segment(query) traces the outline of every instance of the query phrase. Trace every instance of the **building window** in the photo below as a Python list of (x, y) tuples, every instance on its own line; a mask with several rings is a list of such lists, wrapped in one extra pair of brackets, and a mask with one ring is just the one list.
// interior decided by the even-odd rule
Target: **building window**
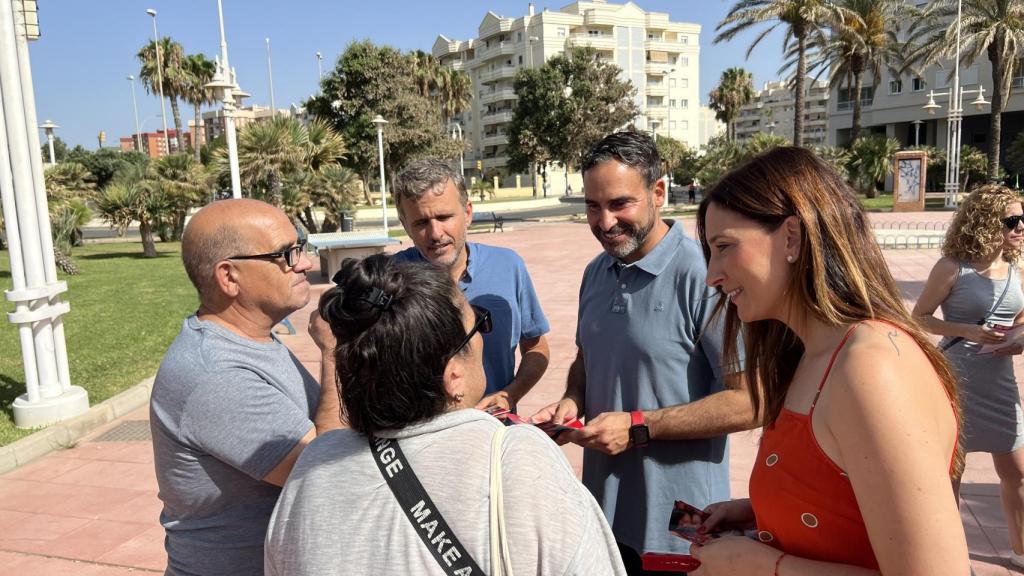
[(688, 45), (688, 37), (687, 35), (683, 35), (679, 37), (680, 42), (685, 45)]
[(689, 65), (689, 58), (684, 56), (679, 56), (677, 59), (677, 64), (682, 65), (680, 66), (688, 67)]
[(899, 79), (895, 79), (889, 81), (889, 95), (898, 95), (902, 93), (902, 81)]
[(657, 39), (656, 35), (652, 33), (648, 33), (647, 35), (647, 39), (650, 40), (655, 40)]
[(680, 100), (680, 107), (684, 109), (688, 109), (688, 99), (684, 99)]
[(558, 27), (557, 30), (557, 37), (561, 38), (565, 38), (566, 36), (566, 28), (564, 27)]
[(682, 79), (681, 80), (681, 87), (684, 88), (689, 88), (689, 83), (688, 78), (684, 78)]
[(912, 92), (919, 92), (923, 91), (927, 88), (927, 84), (922, 78), (915, 76), (912, 80)]
[(684, 130), (688, 130), (689, 128), (688, 121), (681, 121), (680, 124), (680, 129)]
[(520, 55), (518, 57), (518, 63), (521, 67), (523, 63), (523, 57), (524, 56)]
[(677, 122), (676, 121), (672, 121), (671, 123), (670, 121), (670, 131), (675, 130), (677, 126)]
[(517, 32), (517, 43), (521, 43), (523, 39), (522, 34), (522, 32)]
[(1014, 88), (1024, 88), (1024, 59), (1019, 58), (1014, 61), (1014, 69), (1011, 87)]
[(669, 102), (669, 107), (673, 107), (672, 108), (676, 107), (676, 100), (674, 99), (670, 99)]
[(598, 30), (588, 30), (588, 35), (592, 37), (598, 37), (602, 35), (600, 31)]

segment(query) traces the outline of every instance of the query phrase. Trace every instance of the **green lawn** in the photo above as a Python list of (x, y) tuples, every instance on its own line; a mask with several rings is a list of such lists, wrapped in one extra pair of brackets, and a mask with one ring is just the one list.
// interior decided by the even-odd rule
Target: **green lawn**
[[(107, 399), (154, 374), (165, 351), (179, 330), (184, 318), (196, 309), (197, 298), (180, 262), (180, 245), (176, 243), (158, 244), (159, 258), (143, 259), (140, 243), (91, 244), (74, 249), (73, 258), (82, 273), (66, 278), (69, 288), (64, 297), (72, 309), (64, 318), (72, 384), (81, 386), (88, 391), (91, 406)], [(20, 344), (16, 326), (5, 321), (0, 328), (0, 445), (5, 445), (32, 432), (14, 428), (10, 403), (25, 390)], [(7, 290), (12, 286), (8, 253), (4, 250), (0, 255), (0, 286)], [(6, 311), (14, 309), (8, 304)]]
[[(893, 205), (893, 198), (891, 193), (881, 193), (875, 198), (867, 198), (863, 195), (858, 195), (865, 210), (869, 212), (891, 212)], [(944, 199), (940, 197), (926, 197), (925, 211), (938, 211), (947, 210), (944, 206)]]

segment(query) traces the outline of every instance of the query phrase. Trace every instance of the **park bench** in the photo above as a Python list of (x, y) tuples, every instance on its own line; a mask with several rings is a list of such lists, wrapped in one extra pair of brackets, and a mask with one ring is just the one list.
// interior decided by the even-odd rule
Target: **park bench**
[(481, 223), (491, 222), (493, 226), (492, 232), (503, 231), (504, 217), (496, 214), (497, 213), (492, 211), (490, 212), (479, 212), (474, 214), (473, 218), (474, 222)]

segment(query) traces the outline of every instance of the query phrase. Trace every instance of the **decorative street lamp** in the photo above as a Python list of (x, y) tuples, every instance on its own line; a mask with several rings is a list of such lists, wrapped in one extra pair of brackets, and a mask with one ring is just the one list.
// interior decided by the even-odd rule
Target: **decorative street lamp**
[(167, 154), (171, 154), (170, 143), (166, 114), (166, 110), (163, 86), (162, 77), (162, 62), (160, 42), (157, 30), (157, 22), (156, 24), (157, 12), (154, 8), (146, 9), (146, 13), (152, 17), (154, 41), (154, 47), (156, 52), (157, 62), (158, 85), (160, 98), (163, 129), (165, 144), (165, 150)]
[(323, 82), (322, 81), (322, 75), (323, 77), (322, 68), (322, 61), (323, 57), (321, 52), (317, 51), (316, 54), (319, 81)]
[(378, 113), (371, 122), (376, 126), (380, 169), (380, 176), (382, 207), (382, 212), (384, 232), (384, 238), (387, 239), (389, 233), (387, 209), (387, 194), (385, 174), (383, 146), (383, 126), (389, 123)]
[(464, 164), (463, 131), (461, 125), (456, 122), (452, 124), (452, 138), (458, 141), (460, 146), (460, 174), (464, 176)]
[(225, 134), (228, 150), (232, 190), (232, 197), (236, 199), (241, 198), (240, 176), (234, 118), (234, 111), (236, 105), (233, 92), (240, 90), (233, 80), (233, 73), (228, 63), (228, 52), (224, 30), (222, 2), (218, 0), (218, 9), (220, 36), (220, 58), (215, 58), (216, 70), (213, 80), (204, 87), (213, 91), (218, 96), (222, 103), (225, 128)]
[(272, 75), (271, 54), (271, 42), (269, 37), (265, 38), (267, 54), (267, 60), (268, 78), (270, 102), (272, 112), (271, 117), (276, 117), (276, 110), (277, 112), (274, 96), (274, 91)]
[(915, 129), (915, 146), (920, 146), (920, 126), (925, 123), (919, 119), (911, 122)]
[(60, 127), (51, 121), (48, 118), (44, 123), (39, 126), (43, 128), (46, 134), (48, 145), (50, 165), (55, 165), (56, 163), (54, 149), (54, 129), (59, 128)]
[(960, 84), (959, 77), (960, 39), (962, 2), (958, 1), (958, 7), (956, 25), (956, 47), (952, 80), (949, 91), (937, 93), (933, 90), (929, 91), (929, 98), (927, 104), (922, 107), (930, 114), (934, 114), (941, 106), (935, 102), (935, 97), (949, 97), (949, 107), (947, 117), (947, 158), (944, 207), (951, 208), (957, 207), (959, 190), (961, 128), (963, 111), (962, 104), (964, 94), (977, 94), (977, 98), (971, 103), (980, 111), (989, 103), (984, 97), (984, 86), (979, 84), (978, 89), (965, 90)]
[(131, 85), (131, 91), (135, 125), (135, 150), (141, 152), (141, 133), (139, 121), (136, 95), (135, 88), (135, 77), (132, 75), (128, 75), (127, 78)]

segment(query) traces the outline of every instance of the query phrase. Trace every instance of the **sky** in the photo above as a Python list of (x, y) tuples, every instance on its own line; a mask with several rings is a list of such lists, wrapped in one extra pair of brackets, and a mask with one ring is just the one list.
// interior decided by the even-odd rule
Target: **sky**
[[(139, 64), (135, 55), (153, 36), (152, 22), (145, 9), (156, 9), (158, 32), (181, 43), (187, 53), (202, 52), (212, 59), (220, 50), (216, 0), (39, 0), (40, 39), (29, 44), (39, 122), (50, 118), (61, 127), (55, 133), (71, 146), (79, 144), (90, 149), (97, 148), (99, 131), (106, 132), (105, 146), (118, 146), (118, 138), (135, 132), (129, 75), (138, 76)], [(239, 85), (253, 96), (246, 104), (270, 105), (265, 37), (271, 39), (274, 100), (278, 108), (301, 103), (318, 90), (317, 52), (322, 52), (325, 75), (349, 43), (364, 39), (406, 50), (422, 49), (429, 52), (439, 33), (453, 39), (473, 39), (488, 9), (502, 16), (517, 18), (527, 13), (528, 0), (377, 0), (365, 3), (346, 0), (309, 0), (290, 2), (266, 0), (222, 0), (230, 64), (236, 69)], [(671, 20), (701, 24), (700, 89), (702, 104), (726, 67), (742, 66), (753, 73), (755, 88), (776, 77), (781, 60), (782, 33), (772, 33), (747, 61), (744, 52), (761, 28), (743, 33), (731, 42), (712, 45), (715, 27), (728, 12), (735, 0), (634, 0), (641, 9), (668, 13)], [(162, 129), (159, 99), (135, 84), (142, 132)], [(570, 2), (535, 2), (537, 13), (546, 8), (557, 10)], [(182, 123), (193, 117), (192, 106), (182, 103)], [(169, 105), (168, 126), (174, 128)]]

